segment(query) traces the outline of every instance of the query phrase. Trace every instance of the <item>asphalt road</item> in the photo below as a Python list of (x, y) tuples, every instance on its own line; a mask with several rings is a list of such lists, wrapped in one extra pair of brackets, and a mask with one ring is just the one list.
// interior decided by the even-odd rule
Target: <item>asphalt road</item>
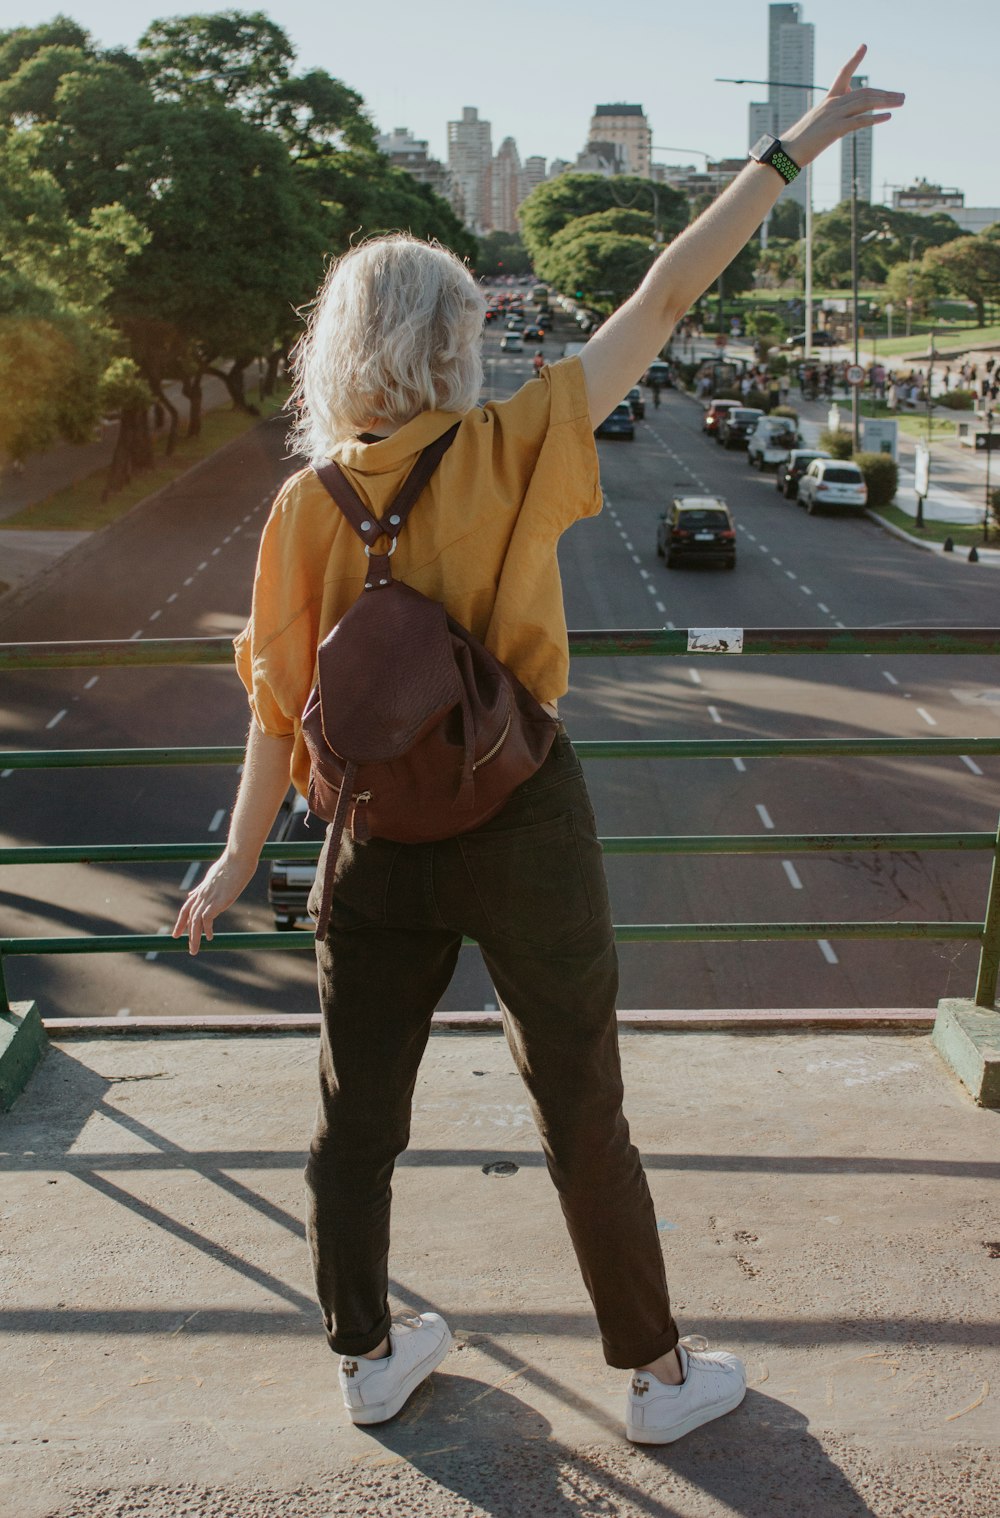
[[(570, 627), (994, 625), (996, 571), (911, 550), (864, 519), (810, 518), (776, 495), (772, 482), (701, 436), (699, 407), (671, 392), (628, 441), (599, 443), (608, 509), (566, 535), (561, 552)], [(1000, 691), (986, 659), (798, 657), (727, 660), (648, 659), (577, 661), (563, 711), (573, 737), (994, 736)], [(257, 536), (279, 481), (295, 466), (284, 457), (281, 428), (272, 423), (59, 564), (28, 599), (0, 614), (0, 640), (236, 634), (248, 611)], [(591, 763), (587, 771), (604, 834), (990, 829), (996, 826), (998, 761), (730, 760)], [(989, 855), (611, 859), (609, 873), (617, 921), (975, 918), (983, 912)], [(637, 945), (623, 948), (621, 1007), (932, 1006), (940, 996), (971, 992), (976, 950), (956, 943), (866, 943), (832, 938), (785, 944)], [(5, 680), (3, 747), (239, 743), (247, 729), (245, 698), (231, 671), (170, 670), (20, 675)], [(47, 1015), (194, 1015), (223, 1010), (312, 1011), (313, 972), (309, 953), (247, 956), (72, 956), (10, 962), (10, 994), (36, 998)], [(0, 778), (0, 831), (10, 842), (199, 841), (223, 835), (237, 777), (226, 768), (10, 773)], [(7, 932), (17, 935), (167, 930), (191, 873), (185, 866), (25, 866), (7, 871), (1, 896)], [(676, 492), (723, 494), (737, 515), (739, 563), (734, 574), (699, 567), (669, 573), (654, 554), (657, 510)], [(466, 950), (443, 1007), (487, 1008), (495, 997), (474, 950)], [(486, 338), (488, 392), (509, 395), (530, 373), (531, 352), (505, 356), (493, 331)], [(241, 930), (270, 928), (262, 871), (226, 926)], [(557, 357), (568, 328), (546, 345)]]

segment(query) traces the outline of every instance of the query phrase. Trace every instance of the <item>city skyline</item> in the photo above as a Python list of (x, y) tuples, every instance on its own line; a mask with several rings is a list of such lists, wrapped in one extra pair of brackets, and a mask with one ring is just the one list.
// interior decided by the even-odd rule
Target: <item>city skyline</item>
[[(768, 78), (768, 4), (715, 0), (709, 37), (698, 17), (677, 7), (643, 6), (610, 36), (606, 10), (589, 0), (550, 4), (542, 13), (526, 0), (509, 0), (502, 17), (474, 27), (450, 0), (425, 0), (419, 16), (396, 0), (385, 0), (379, 15), (379, 46), (373, 46), (367, 15), (324, 12), (305, 0), (289, 0), (268, 12), (286, 29), (298, 52), (297, 69), (324, 68), (362, 94), (378, 132), (386, 134), (403, 122), (437, 160), (447, 161), (447, 126), (471, 99), (492, 127), (494, 143), (514, 138), (523, 164), (532, 158), (577, 160), (596, 103), (641, 102), (652, 129), (654, 162), (701, 162), (703, 155), (726, 159), (746, 150), (748, 106), (763, 93), (759, 86), (717, 83), (716, 77)], [(994, 0), (953, 0), (945, 27), (930, 0), (894, 0), (875, 8), (865, 0), (806, 0), (802, 13), (815, 30), (815, 78), (828, 81), (859, 40), (870, 44), (864, 70), (874, 84), (907, 90), (906, 120), (878, 129), (873, 200), (890, 199), (893, 189), (922, 178), (949, 186), (959, 180), (969, 205), (1000, 204), (1000, 168), (985, 146), (995, 134), (995, 85), (990, 64), (998, 28)], [(90, 30), (100, 45), (132, 47), (150, 21), (189, 8), (137, 0), (126, 10), (112, 0), (86, 0), (54, 7), (42, 17), (25, 15), (24, 1), (0, 0), (0, 27), (28, 26), (61, 10)], [(814, 169), (814, 203), (820, 211), (840, 200), (841, 156), (835, 148)], [(189, 10), (209, 13), (234, 7), (202, 3)], [(969, 145), (956, 171), (955, 137)]]

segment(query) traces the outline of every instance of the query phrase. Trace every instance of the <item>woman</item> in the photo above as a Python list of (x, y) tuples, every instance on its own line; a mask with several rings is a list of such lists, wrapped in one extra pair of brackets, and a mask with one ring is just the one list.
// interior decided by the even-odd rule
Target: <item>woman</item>
[[(330, 929), (317, 948), (322, 1013), (319, 1116), (308, 1163), (309, 1233), (319, 1297), (348, 1415), (357, 1424), (392, 1417), (447, 1352), (451, 1334), (433, 1312), (394, 1325), (387, 1304), (390, 1184), (395, 1159), (407, 1145), (411, 1098), (433, 1011), (451, 977), (464, 933), (476, 939), (500, 997), (507, 1040), (530, 1093), (548, 1165), (598, 1320), (607, 1363), (633, 1371), (626, 1397), (626, 1433), (638, 1442), (666, 1443), (737, 1406), (745, 1393), (745, 1373), (736, 1355), (703, 1353), (682, 1344), (672, 1316), (650, 1193), (624, 1117), (615, 1015), (617, 964), (599, 843), (580, 767), (563, 732), (542, 767), (486, 826), (443, 843), (404, 845), (378, 839), (341, 846)], [(403, 237), (375, 240), (340, 259), (326, 281), (297, 358), (300, 445), (315, 464), (334, 457), (379, 516), (392, 500), (421, 449), (459, 422), (457, 434), (398, 540), (395, 576), (441, 602), (551, 708), (565, 690), (569, 658), (555, 548), (563, 530), (601, 508), (593, 431), (660, 353), (686, 309), (720, 274), (773, 207), (789, 176), (847, 133), (886, 120), (903, 95), (849, 87), (863, 48), (844, 67), (827, 97), (745, 170), (705, 214), (663, 253), (639, 288), (574, 358), (551, 366), (509, 400), (478, 407), (484, 302), (468, 272), (445, 251)], [(185, 901), (173, 932), (189, 935), (191, 953), (249, 882), (290, 780), (304, 792), (309, 771), (298, 721), (314, 678), (316, 647), (362, 591), (362, 550), (310, 469), (282, 489), (262, 537), (251, 620), (237, 643), (237, 663), (253, 709), (245, 766), (224, 853)]]

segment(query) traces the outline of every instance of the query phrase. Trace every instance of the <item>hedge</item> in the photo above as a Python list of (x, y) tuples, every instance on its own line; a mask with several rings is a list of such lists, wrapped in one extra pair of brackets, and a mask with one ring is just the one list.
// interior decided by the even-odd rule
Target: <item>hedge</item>
[(862, 452), (854, 456), (854, 461), (861, 469), (868, 491), (868, 507), (888, 506), (892, 502), (898, 489), (899, 475), (897, 464), (888, 453)]
[(954, 389), (935, 398), (935, 403), (950, 409), (959, 410), (973, 410), (976, 397), (972, 391), (964, 389)]
[(827, 429), (820, 432), (819, 447), (837, 459), (850, 459), (853, 452), (853, 440), (850, 432), (843, 430), (832, 431)]

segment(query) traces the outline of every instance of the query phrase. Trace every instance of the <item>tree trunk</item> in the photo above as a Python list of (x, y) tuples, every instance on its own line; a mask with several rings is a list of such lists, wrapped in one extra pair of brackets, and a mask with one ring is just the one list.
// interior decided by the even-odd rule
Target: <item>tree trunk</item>
[(127, 408), (121, 413), (118, 436), (110, 466), (102, 500), (122, 489), (128, 484), (136, 473), (152, 468), (154, 460), (148, 407), (143, 405)]
[(284, 350), (276, 350), (267, 356), (266, 369), (261, 389), (262, 397), (269, 398), (275, 393), (279, 367), (285, 356)]
[(971, 295), (976, 311), (976, 325), (979, 327), (985, 327), (985, 303), (982, 295), (975, 293)]
[(166, 456), (170, 457), (175, 449), (179, 427), (179, 414), (177, 409), (158, 385), (156, 392), (156, 401), (157, 409), (161, 416), (165, 410), (169, 418), (169, 424), (165, 447)]
[(221, 379), (225, 385), (236, 409), (255, 416), (260, 416), (259, 408), (249, 403), (245, 394), (245, 371), (253, 356), (234, 359), (229, 371), (214, 368), (210, 368), (207, 372)]
[(188, 402), (189, 408), (186, 437), (191, 438), (200, 436), (202, 421), (202, 377), (200, 373), (182, 381), (182, 390)]

